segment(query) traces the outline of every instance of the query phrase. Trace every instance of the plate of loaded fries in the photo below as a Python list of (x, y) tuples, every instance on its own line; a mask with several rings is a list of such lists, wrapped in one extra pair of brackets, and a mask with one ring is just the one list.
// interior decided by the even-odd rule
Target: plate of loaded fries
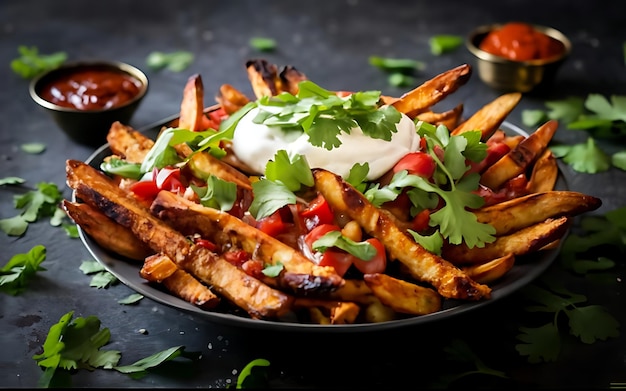
[(202, 316), (216, 323), (271, 330), (342, 332), (380, 330), (434, 322), (485, 306), (524, 287), (545, 271), (555, 259), (573, 217), (599, 208), (601, 200), (569, 189), (548, 146), (559, 124), (551, 120), (528, 133), (505, 119), (521, 99), (521, 93), (505, 93), (473, 113), (463, 113), (463, 103), (442, 111), (432, 110), (468, 81), (472, 69), (467, 63), (445, 71), (398, 97), (386, 96), (377, 91), (330, 91), (310, 80), (293, 66), (280, 67), (259, 58), (245, 64), (254, 95), (250, 97), (228, 84), (223, 84), (216, 95), (217, 105), (204, 106), (202, 76), (193, 74), (184, 86), (180, 112), (140, 130), (118, 122), (112, 125), (105, 144), (84, 161), (66, 161), (67, 182), (73, 191), (71, 200), (64, 200), (63, 208), (79, 227), (80, 238), (91, 254), (125, 285), (157, 302)]

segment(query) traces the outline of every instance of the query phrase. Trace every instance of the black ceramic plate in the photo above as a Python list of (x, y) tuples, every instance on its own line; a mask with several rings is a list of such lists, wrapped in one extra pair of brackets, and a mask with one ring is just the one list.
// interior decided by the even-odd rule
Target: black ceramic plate
[[(213, 322), (234, 326), (279, 331), (296, 331), (333, 333), (352, 332), (363, 332), (419, 325), (449, 319), (459, 314), (474, 310), (499, 300), (522, 288), (544, 272), (556, 258), (559, 250), (555, 249), (533, 254), (533, 259), (526, 262), (519, 262), (500, 280), (492, 286), (492, 297), (488, 300), (473, 302), (446, 300), (442, 311), (426, 315), (380, 323), (337, 325), (326, 325), (295, 323), (276, 321), (256, 320), (232, 313), (207, 311), (174, 296), (157, 286), (149, 283), (139, 276), (140, 264), (123, 259), (103, 249), (79, 227), (79, 235), (84, 244), (96, 260), (123, 283), (137, 292), (160, 303), (201, 316)], [(102, 146), (89, 157), (86, 163), (98, 168), (103, 159), (111, 154), (108, 144)], [(140, 130), (149, 136), (155, 137), (158, 130), (165, 126), (174, 126), (177, 117), (173, 116)], [(515, 125), (506, 122), (501, 126), (507, 133), (529, 135)], [(566, 185), (564, 180), (560, 175), (556, 188), (565, 189)]]

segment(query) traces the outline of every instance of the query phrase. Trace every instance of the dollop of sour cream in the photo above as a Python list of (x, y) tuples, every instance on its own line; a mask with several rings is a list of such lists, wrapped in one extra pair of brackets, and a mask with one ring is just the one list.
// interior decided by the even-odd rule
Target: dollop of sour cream
[(397, 161), (408, 153), (419, 150), (420, 142), (420, 137), (417, 133), (414, 122), (407, 116), (403, 114), (400, 121), (396, 124), (397, 132), (393, 133), (390, 141), (373, 138), (363, 133), (360, 127), (353, 128), (349, 134), (342, 132), (338, 135), (341, 145), (330, 150), (310, 144), (306, 133), (294, 132), (285, 132), (281, 127), (252, 123), (259, 109), (255, 107), (243, 117), (236, 126), (232, 143), (232, 148), (238, 158), (259, 174), (263, 174), (268, 161), (272, 160), (278, 150), (284, 150), (291, 156), (298, 154), (305, 156), (310, 168), (322, 168), (346, 178), (352, 167), (357, 163), (369, 165), (369, 172), (366, 179), (373, 180), (380, 177), (393, 167)]

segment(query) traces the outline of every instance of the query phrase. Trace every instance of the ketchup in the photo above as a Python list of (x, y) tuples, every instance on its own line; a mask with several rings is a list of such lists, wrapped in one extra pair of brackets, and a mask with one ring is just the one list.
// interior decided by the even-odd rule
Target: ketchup
[(519, 61), (524, 61), (550, 58), (563, 52), (564, 48), (563, 44), (557, 40), (535, 29), (531, 25), (519, 22), (511, 22), (504, 25), (500, 28), (492, 31), (486, 36), (480, 44), (480, 49), (492, 54), (512, 60)]
[(50, 102), (61, 106), (85, 111), (109, 109), (120, 106), (137, 96), (141, 88), (142, 84), (140, 80), (124, 72), (102, 67), (86, 67), (70, 72), (63, 73), (57, 78), (52, 80), (42, 87), (41, 92), (42, 98)]

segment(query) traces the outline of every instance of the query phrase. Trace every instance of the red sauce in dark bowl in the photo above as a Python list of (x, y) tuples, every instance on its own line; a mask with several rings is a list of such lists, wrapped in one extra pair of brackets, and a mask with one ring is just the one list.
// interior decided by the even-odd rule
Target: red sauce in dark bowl
[(57, 77), (49, 80), (39, 88), (39, 94), (45, 100), (60, 106), (77, 109), (82, 111), (103, 110), (121, 106), (130, 101), (140, 93), (142, 86), (142, 81), (127, 73), (113, 68), (97, 66), (86, 66), (59, 73)]

